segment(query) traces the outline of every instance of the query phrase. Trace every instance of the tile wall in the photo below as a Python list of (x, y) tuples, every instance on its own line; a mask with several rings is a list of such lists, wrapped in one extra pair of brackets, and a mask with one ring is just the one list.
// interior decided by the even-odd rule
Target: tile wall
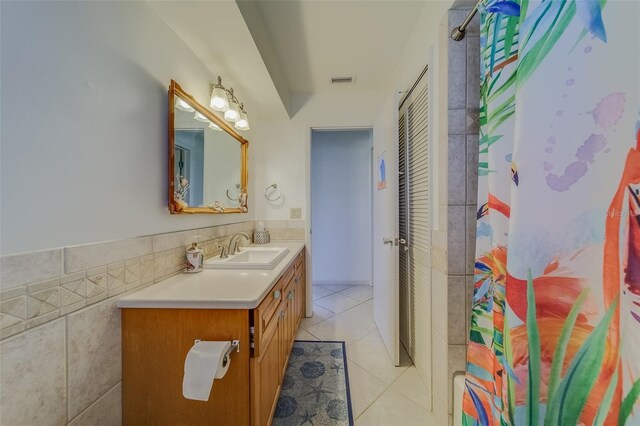
[(265, 227), (270, 233), (270, 238), (272, 241), (283, 240), (305, 240), (305, 220), (266, 220), (261, 222), (263, 222)]
[[(185, 249), (197, 239), (207, 258), (219, 253), (217, 246), (227, 244), (231, 234), (242, 231), (250, 233), (254, 230), (254, 221), (136, 238), (5, 256), (0, 258), (0, 409), (2, 425), (85, 425), (94, 424), (121, 425), (121, 341), (120, 314), (115, 304), (119, 297), (177, 274), (183, 269)], [(282, 228), (274, 226), (276, 237), (298, 236), (297, 227), (286, 224)]]
[(441, 128), (448, 128), (439, 141), (439, 164), (447, 164), (446, 177), (439, 189), (439, 224), (432, 237), (432, 297), (433, 399), (434, 415), (439, 424), (451, 424), (453, 392), (453, 377), (456, 372), (464, 371), (466, 364), (466, 343), (468, 338), (474, 273), (478, 153), (478, 125), (480, 70), (479, 20), (477, 14), (467, 29), (465, 38), (460, 41), (453, 41), (449, 35), (454, 27), (459, 26), (470, 12), (470, 8), (450, 9), (440, 26), (440, 57), (442, 84), (448, 87), (448, 92), (439, 102), (442, 111), (448, 111), (442, 117)]

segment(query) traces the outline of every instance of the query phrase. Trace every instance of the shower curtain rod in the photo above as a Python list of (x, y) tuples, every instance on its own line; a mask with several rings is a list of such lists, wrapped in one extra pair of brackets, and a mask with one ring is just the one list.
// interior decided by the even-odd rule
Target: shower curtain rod
[(471, 11), (467, 17), (460, 26), (454, 28), (451, 34), (451, 38), (456, 41), (461, 41), (464, 37), (466, 28), (474, 17), (478, 10), (478, 2)]

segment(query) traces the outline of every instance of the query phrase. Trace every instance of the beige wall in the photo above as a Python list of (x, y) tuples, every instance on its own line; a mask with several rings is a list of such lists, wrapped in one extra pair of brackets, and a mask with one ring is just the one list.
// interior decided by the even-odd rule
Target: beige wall
[[(167, 96), (170, 80), (174, 79), (202, 104), (208, 105), (209, 85), (216, 78), (203, 63), (146, 2), (51, 2), (45, 1), (7, 2), (1, 3), (2, 99), (2, 139), (0, 203), (2, 207), (0, 253), (8, 254), (224, 224), (254, 219), (254, 208), (244, 215), (191, 215), (178, 217), (167, 214)], [(242, 134), (252, 142), (251, 131)], [(253, 192), (250, 187), (250, 208), (253, 201)]]
[[(2, 2), (2, 153), (0, 293), (0, 425), (120, 424), (121, 372), (120, 315), (114, 304), (120, 296), (173, 275), (183, 269), (185, 248), (198, 236), (209, 257), (215, 253), (214, 244), (223, 244), (230, 233), (253, 230), (253, 209), (249, 214), (170, 216), (167, 205), (167, 90), (172, 78), (205, 105), (213, 75), (190, 49), (146, 2)], [(281, 231), (288, 236), (300, 232), (285, 226)]]

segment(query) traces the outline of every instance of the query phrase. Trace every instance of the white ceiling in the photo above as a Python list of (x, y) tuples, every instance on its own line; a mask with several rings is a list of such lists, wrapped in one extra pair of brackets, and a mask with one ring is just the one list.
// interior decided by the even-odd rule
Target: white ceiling
[[(389, 86), (398, 61), (427, 1), (395, 1), (391, 0), (329, 1), (295, 0), (282, 1), (264, 0), (257, 1), (268, 33), (277, 55), (291, 93), (310, 93), (352, 90), (378, 90)], [(337, 76), (356, 76), (356, 85), (330, 85), (330, 78)]]
[(244, 103), (251, 118), (260, 120), (283, 119), (288, 117), (287, 108), (282, 101), (241, 14), (234, 0), (197, 1), (181, 0), (162, 1), (149, 0), (149, 4), (203, 62), (215, 76), (220, 75), (226, 87), (233, 87), (238, 98)]
[[(179, 0), (164, 1), (149, 0), (149, 3), (216, 76), (221, 75), (226, 86), (233, 86), (238, 96), (247, 106), (248, 113), (255, 119), (281, 119), (292, 115), (290, 107), (290, 95), (329, 92), (371, 91), (390, 87), (392, 78), (411, 33), (428, 1), (380, 0), (212, 0), (201, 1)], [(355, 85), (330, 85), (330, 79), (335, 76), (355, 76)]]

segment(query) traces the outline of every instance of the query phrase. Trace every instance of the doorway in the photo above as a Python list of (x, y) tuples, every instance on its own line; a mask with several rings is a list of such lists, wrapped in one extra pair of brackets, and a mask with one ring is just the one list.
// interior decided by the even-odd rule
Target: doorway
[(372, 129), (313, 129), (311, 136), (311, 203), (312, 261), (312, 285), (317, 286), (333, 286), (372, 285), (372, 255), (371, 251), (372, 203), (372, 178), (371, 173), (372, 163)]

